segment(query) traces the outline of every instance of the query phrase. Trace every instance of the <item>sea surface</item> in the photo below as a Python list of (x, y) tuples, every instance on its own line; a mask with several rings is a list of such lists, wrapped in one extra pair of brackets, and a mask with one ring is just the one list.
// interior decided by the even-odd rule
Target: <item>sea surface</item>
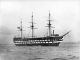
[(80, 60), (80, 44), (78, 43), (61, 43), (59, 47), (49, 46), (45, 47), (47, 46), (29, 46), (31, 47), (27, 46), (21, 47), (16, 47), (15, 45), (9, 44), (0, 44), (0, 60)]

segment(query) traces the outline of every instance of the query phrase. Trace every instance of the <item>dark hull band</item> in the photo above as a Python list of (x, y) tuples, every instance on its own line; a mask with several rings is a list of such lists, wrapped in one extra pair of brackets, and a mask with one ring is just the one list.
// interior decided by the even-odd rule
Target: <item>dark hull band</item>
[(45, 43), (39, 44), (14, 44), (17, 46), (59, 46), (60, 42), (56, 43), (47, 43), (43, 44)]
[(30, 40), (26, 38), (20, 39), (22, 38), (14, 38), (14, 42), (16, 46), (59, 46), (60, 42), (61, 40), (62, 42), (62, 37), (56, 37), (58, 38), (50, 37), (48, 38), (47, 36), (47, 40), (45, 37), (45, 39), (41, 38), (41, 40), (38, 40), (38, 37), (37, 39), (33, 38), (32, 41), (30, 37)]

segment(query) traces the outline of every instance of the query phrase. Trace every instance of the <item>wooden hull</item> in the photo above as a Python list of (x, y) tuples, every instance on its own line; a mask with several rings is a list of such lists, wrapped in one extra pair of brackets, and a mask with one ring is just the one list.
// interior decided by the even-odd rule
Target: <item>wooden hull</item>
[(59, 46), (60, 42), (61, 40), (62, 42), (62, 37), (52, 37), (54, 38), (51, 37), (47, 38), (49, 37), (45, 38), (46, 37), (42, 38), (22, 38), (24, 39), (18, 38), (14, 38), (14, 40), (13, 40), (16, 46)]
[(18, 44), (15, 43), (16, 46), (59, 46), (60, 42), (56, 43), (47, 43), (35, 44), (22, 44), (18, 43)]

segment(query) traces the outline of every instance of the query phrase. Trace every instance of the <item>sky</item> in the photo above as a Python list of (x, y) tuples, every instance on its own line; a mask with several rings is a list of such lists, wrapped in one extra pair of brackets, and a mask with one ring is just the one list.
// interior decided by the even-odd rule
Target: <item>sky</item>
[(35, 24), (35, 28), (38, 28), (34, 30), (35, 37), (36, 36), (42, 36), (47, 35), (48, 29), (49, 28), (45, 27), (48, 22), (49, 21), (47, 21), (49, 17), (48, 15), (50, 10), (51, 16), (51, 20), (52, 26), (56, 27), (51, 29), (53, 30), (54, 28), (55, 32), (56, 33), (62, 35), (69, 31), (71, 31), (69, 35), (64, 37), (64, 40), (70, 42), (68, 41), (73, 42), (78, 42), (80, 41), (79, 37), (80, 39), (80, 16), (79, 18), (80, 14), (79, 10), (80, 8), (80, 2), (77, 0), (0, 0), (0, 41), (1, 41), (0, 43), (11, 43), (13, 38), (16, 34), (17, 37), (19, 34), (19, 32), (17, 30), (17, 26), (20, 26), (20, 22), (22, 18), (23, 24), (23, 29), (25, 30), (23, 34), (23, 35), (27, 37), (30, 36), (31, 36), (31, 29), (27, 27), (30, 27), (31, 23), (30, 24), (31, 20), (31, 16), (33, 11), (33, 16), (35, 17), (33, 17)]

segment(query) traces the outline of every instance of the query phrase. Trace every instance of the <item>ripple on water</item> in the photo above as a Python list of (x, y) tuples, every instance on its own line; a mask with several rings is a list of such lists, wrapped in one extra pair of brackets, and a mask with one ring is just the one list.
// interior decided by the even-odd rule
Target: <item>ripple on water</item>
[(42, 60), (43, 59), (44, 60), (44, 58), (30, 58), (27, 60)]
[(68, 57), (64, 57), (54, 58), (50, 60), (80, 60), (80, 58), (77, 56), (68, 55)]
[(53, 59), (50, 60), (67, 60), (69, 59), (61, 58), (55, 58)]

